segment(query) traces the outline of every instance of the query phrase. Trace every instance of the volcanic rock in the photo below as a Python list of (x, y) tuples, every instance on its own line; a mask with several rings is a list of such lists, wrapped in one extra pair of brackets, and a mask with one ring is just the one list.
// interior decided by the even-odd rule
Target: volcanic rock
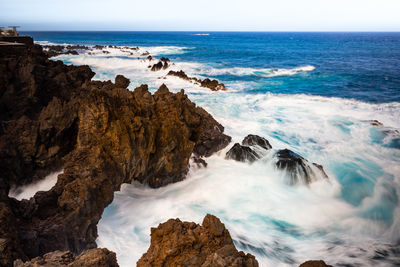
[(227, 159), (231, 159), (242, 162), (253, 162), (260, 158), (261, 156), (259, 155), (249, 147), (247, 146), (243, 146), (238, 143), (235, 143), (233, 147), (226, 153), (226, 157)]
[(324, 261), (320, 260), (310, 260), (312, 261), (307, 261), (301, 264), (299, 267), (334, 267), (331, 265), (327, 265)]
[(115, 86), (120, 88), (124, 88), (124, 89), (128, 87), (130, 83), (130, 80), (126, 78), (122, 75), (117, 75), (115, 79)]
[(196, 83), (197, 84), (198, 84), (202, 87), (208, 88), (212, 90), (212, 91), (216, 91), (221, 90), (225, 91), (226, 89), (225, 85), (223, 83), (219, 83), (218, 80), (211, 80), (207, 78), (203, 80), (199, 79), (195, 77), (191, 77), (187, 76), (187, 74), (181, 70), (179, 71), (168, 71), (170, 72), (166, 75), (175, 76), (181, 78), (181, 79)]
[(155, 228), (151, 228), (151, 243), (147, 252), (141, 257), (137, 263), (137, 267), (164, 266), (192, 266), (215, 267), (233, 266), (254, 267), (258, 266), (258, 263), (254, 256), (237, 250), (234, 245), (229, 232), (217, 217), (207, 214), (204, 219), (202, 225), (191, 222), (182, 222), (178, 219), (171, 219)]
[(83, 267), (99, 266), (110, 267), (118, 267), (117, 259), (116, 258), (116, 254), (104, 248), (102, 249), (99, 248), (95, 249), (91, 249), (76, 257), (74, 257), (72, 253), (68, 251), (56, 251), (47, 253), (41, 257), (36, 257), (29, 261), (24, 262), (20, 260), (14, 261), (14, 267), (25, 267), (54, 266)]
[[(191, 155), (206, 157), (227, 146), (232, 138), (223, 134), (224, 128), (207, 112), (190, 101), (184, 91), (174, 94), (163, 84), (153, 96), (144, 84), (132, 92), (126, 89), (129, 80), (119, 75), (114, 82), (90, 81), (94, 74), (88, 66), (66, 66), (60, 61), (49, 61), (39, 45), (15, 48), (0, 47), (0, 205), (0, 264), (10, 267), (15, 259), (27, 260), (55, 250), (70, 251), (75, 254), (96, 247), (97, 225), (104, 208), (112, 202), (115, 191), (119, 190), (122, 183), (128, 183), (135, 180), (153, 187), (158, 187), (184, 179), (187, 172)], [(47, 192), (39, 192), (29, 200), (20, 201), (8, 197), (10, 187), (28, 184), (43, 177), (52, 171), (63, 169), (54, 187)]]
[(311, 163), (296, 153), (288, 149), (284, 149), (277, 151), (276, 156), (277, 160), (276, 163), (276, 167), (287, 171), (290, 179), (289, 184), (293, 185), (298, 183), (302, 181), (306, 184), (310, 183), (318, 177), (329, 178), (321, 165), (315, 163)]
[(225, 91), (226, 89), (225, 85), (223, 83), (219, 83), (218, 80), (214, 79), (215, 80), (209, 80), (211, 79), (207, 78), (202, 81), (201, 82), (201, 86), (204, 87), (211, 89), (212, 91), (216, 91), (221, 90)]
[(246, 136), (242, 142), (242, 145), (249, 146), (255, 146), (257, 145), (267, 150), (272, 148), (272, 147), (268, 141), (268, 140), (262, 137), (256, 135), (248, 134), (250, 135)]
[(261, 158), (266, 152), (268, 150), (272, 148), (267, 139), (259, 136), (250, 134), (243, 139), (241, 146), (239, 143), (235, 143), (233, 147), (226, 153), (226, 159), (232, 159), (237, 161), (246, 162), (253, 162)]

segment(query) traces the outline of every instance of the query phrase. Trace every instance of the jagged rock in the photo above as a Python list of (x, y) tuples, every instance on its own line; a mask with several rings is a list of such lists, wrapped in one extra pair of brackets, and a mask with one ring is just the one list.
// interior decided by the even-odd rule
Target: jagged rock
[(125, 88), (127, 88), (129, 86), (130, 82), (131, 81), (122, 75), (117, 75), (115, 79), (115, 83), (116, 87)]
[(246, 162), (253, 162), (260, 158), (261, 156), (259, 155), (249, 147), (247, 146), (243, 146), (238, 143), (235, 143), (233, 147), (226, 153), (226, 158), (228, 159), (232, 159), (237, 161)]
[(203, 80), (193, 77), (191, 77), (187, 76), (187, 74), (181, 70), (179, 71), (171, 71), (166, 75), (175, 76), (181, 78), (181, 79), (196, 83), (203, 87), (211, 89), (212, 91), (216, 91), (221, 90), (225, 91), (226, 89), (225, 85), (223, 83), (219, 83), (218, 80), (211, 80), (207, 78)]
[(110, 54), (110, 52), (105, 50), (103, 50), (102, 53), (106, 54)]
[(67, 45), (66, 48), (72, 50), (78, 50), (76, 49), (81, 50), (88, 50), (89, 48), (88, 46), (80, 45)]
[(178, 219), (171, 219), (155, 228), (151, 228), (151, 243), (147, 252), (141, 257), (137, 263), (137, 267), (158, 266), (191, 266), (214, 267), (218, 266), (257, 267), (258, 263), (254, 256), (250, 254), (246, 254), (242, 251), (238, 252), (234, 245), (229, 232), (217, 217), (207, 214), (204, 219), (202, 225), (191, 222), (182, 222)]
[(320, 260), (310, 260), (312, 261), (307, 261), (301, 264), (299, 267), (334, 267), (331, 265), (327, 265), (324, 261)]
[(139, 56), (148, 56), (151, 54), (147, 51), (143, 53)]
[(169, 59), (161, 58), (164, 60), (160, 60), (158, 63), (154, 64), (151, 68), (151, 71), (158, 71), (162, 69), (167, 69), (169, 66), (168, 61), (169, 63)]
[(209, 80), (211, 79), (207, 78), (202, 81), (201, 82), (201, 86), (204, 87), (211, 89), (212, 91), (216, 91), (221, 90), (225, 91), (226, 89), (225, 85), (223, 83), (219, 83), (218, 80), (214, 79), (215, 80)]
[(383, 125), (380, 121), (376, 120), (371, 120), (369, 121), (372, 126), (383, 126)]
[[(289, 184), (293, 185), (298, 183), (302, 181), (306, 184), (310, 183), (318, 177), (329, 178), (321, 165), (315, 163), (311, 163), (296, 153), (288, 149), (284, 149), (277, 151), (276, 156), (277, 160), (276, 167), (283, 170), (286, 170), (288, 174), (290, 179)], [(318, 173), (315, 172), (318, 171)]]
[[(53, 250), (70, 251), (75, 254), (96, 247), (97, 225), (104, 208), (112, 202), (114, 192), (120, 189), (121, 184), (135, 180), (153, 187), (158, 187), (184, 179), (187, 172), (191, 155), (208, 156), (229, 144), (231, 138), (223, 134), (224, 128), (207, 112), (190, 101), (184, 91), (174, 94), (163, 84), (153, 96), (144, 84), (132, 92), (124, 88), (128, 83), (127, 78), (117, 77), (115, 82), (90, 81), (94, 74), (87, 66), (67, 66), (60, 62), (49, 61), (38, 46), (16, 48), (0, 48), (0, 120), (0, 204), (2, 208), (0, 215), (0, 236), (1, 262), (9, 267), (16, 258), (26, 259), (40, 256)], [(24, 185), (43, 177), (53, 170), (64, 170), (51, 190), (37, 193), (31, 200), (19, 201), (8, 197), (10, 187)]]
[(72, 267), (88, 267), (95, 266), (114, 267), (118, 267), (118, 265), (115, 253), (108, 250), (104, 248), (103, 249), (97, 248), (99, 249), (91, 249), (76, 257), (74, 257), (72, 253), (68, 251), (54, 251), (46, 254), (41, 257), (36, 257), (29, 261), (24, 262), (18, 259), (19, 260), (14, 261), (14, 267), (37, 267), (41, 266), (48, 267), (61, 267), (65, 266)]
[(92, 48), (101, 50), (103, 49), (107, 47), (106, 46), (100, 45), (96, 45)]
[(246, 136), (242, 142), (242, 145), (249, 146), (253, 146), (257, 145), (267, 150), (272, 148), (272, 147), (268, 141), (268, 140), (262, 137), (256, 135), (248, 134), (250, 135)]
[(151, 71), (158, 71), (162, 69), (163, 68), (163, 64), (160, 60), (159, 62), (155, 64), (151, 67)]
[(161, 61), (165, 63), (168, 62), (170, 62), (170, 59), (169, 58), (161, 57), (160, 60)]
[(147, 58), (147, 60), (151, 61), (152, 59), (153, 61), (153, 58), (150, 54)]
[(237, 161), (246, 162), (253, 162), (259, 159), (264, 155), (266, 151), (272, 148), (267, 139), (259, 136), (250, 134), (243, 139), (241, 146), (239, 143), (235, 143), (233, 147), (226, 153), (226, 159), (232, 159)]

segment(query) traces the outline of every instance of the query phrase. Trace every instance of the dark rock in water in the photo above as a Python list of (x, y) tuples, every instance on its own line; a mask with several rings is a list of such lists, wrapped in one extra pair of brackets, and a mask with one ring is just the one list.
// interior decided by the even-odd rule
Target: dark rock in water
[(219, 83), (218, 80), (214, 79), (215, 80), (209, 80), (211, 79), (207, 78), (202, 81), (201, 82), (201, 86), (204, 87), (211, 89), (212, 91), (216, 91), (221, 90), (225, 91), (226, 89), (225, 85), (223, 83)]
[(80, 54), (76, 51), (74, 50), (67, 50), (69, 51), (65, 52), (65, 54), (78, 55)]
[(106, 46), (98, 45), (96, 45), (92, 48), (101, 50), (105, 48), (106, 48)]
[(268, 141), (268, 140), (262, 137), (255, 135), (248, 134), (250, 135), (246, 136), (242, 142), (242, 145), (249, 146), (253, 146), (257, 145), (267, 150), (272, 148), (272, 147)]
[(307, 161), (307, 160), (296, 153), (292, 151), (287, 149), (282, 149), (284, 150), (279, 150), (276, 154), (277, 160), (276, 164), (277, 168), (282, 169), (287, 171), (290, 178), (289, 184), (293, 185), (298, 183), (302, 181), (307, 184), (311, 183), (317, 174), (314, 172), (313, 167), (319, 170), (318, 174), (324, 178), (328, 178), (328, 177), (324, 170), (322, 166), (315, 163), (311, 163)]
[(301, 264), (299, 267), (334, 267), (331, 265), (327, 265), (324, 261), (320, 260), (309, 260), (311, 261), (307, 261)]
[(178, 219), (171, 219), (155, 228), (151, 228), (151, 243), (148, 250), (137, 262), (137, 267), (164, 266), (191, 266), (214, 267), (236, 266), (239, 267), (259, 267), (258, 263), (254, 256), (237, 250), (229, 233), (229, 232), (217, 217), (207, 214), (204, 219), (202, 225), (191, 222), (182, 222)]
[(174, 76), (178, 77), (184, 80), (190, 81), (198, 84), (202, 87), (208, 88), (212, 90), (212, 91), (216, 91), (221, 90), (225, 91), (226, 89), (225, 85), (223, 83), (219, 83), (218, 80), (211, 80), (207, 78), (203, 80), (193, 77), (191, 77), (187, 76), (187, 74), (181, 70), (179, 71), (171, 71), (166, 75)]
[[(120, 75), (115, 82), (90, 81), (94, 74), (88, 66), (68, 66), (59, 61), (50, 61), (38, 45), (12, 48), (0, 46), (0, 229), (0, 266), (12, 266), (14, 259), (27, 260), (55, 250), (70, 251), (75, 254), (96, 247), (97, 225), (105, 207), (112, 202), (115, 191), (119, 190), (122, 183), (128, 183), (135, 180), (155, 188), (185, 179), (191, 155), (207, 156), (227, 146), (231, 139), (223, 133), (224, 129), (210, 114), (190, 101), (183, 91), (172, 94), (164, 84), (152, 95), (145, 84), (132, 91), (126, 90), (128, 80)], [(59, 168), (65, 171), (58, 176), (56, 185), (47, 192), (38, 192), (31, 200), (18, 201), (8, 197), (10, 187), (28, 184), (41, 178)]]
[(151, 61), (153, 58), (150, 54), (147, 58), (147, 60)]
[(162, 67), (164, 66), (162, 62), (163, 61), (159, 61), (159, 62), (155, 64), (151, 67), (151, 71), (158, 71), (164, 68)]
[(110, 52), (105, 50), (103, 50), (102, 53), (106, 54), (110, 54)]
[(151, 54), (147, 51), (143, 53), (139, 56), (148, 56)]
[[(247, 136), (242, 140), (242, 146), (238, 143), (234, 144), (234, 145), (226, 154), (226, 159), (232, 159), (237, 161), (246, 162), (253, 162), (261, 158), (263, 155), (264, 150), (266, 151), (272, 148), (267, 139), (259, 136), (251, 134)], [(261, 150), (256, 148), (255, 146), (260, 146)]]
[(170, 62), (170, 59), (169, 58), (161, 57), (160, 61), (165, 62)]
[(65, 49), (74, 50), (78, 50), (76, 49), (81, 50), (88, 50), (89, 48), (88, 46), (80, 45), (69, 45), (65, 47), (67, 48)]
[(129, 86), (130, 82), (131, 81), (122, 75), (117, 75), (115, 79), (115, 83), (116, 87), (123, 88), (127, 88)]
[(21, 260), (16, 260), (14, 263), (14, 267), (23, 267), (52, 266), (57, 267), (55, 266), (82, 267), (100, 266), (109, 267), (118, 267), (118, 265), (115, 253), (108, 250), (104, 248), (102, 249), (99, 248), (95, 249), (91, 249), (76, 257), (72, 253), (68, 251), (58, 251), (50, 252), (46, 254), (41, 257), (37, 257), (29, 261), (24, 262)]
[(190, 80), (193, 78), (189, 78), (186, 74), (186, 73), (181, 70), (179, 71), (171, 71), (173, 70), (169, 71), (167, 75), (174, 76), (178, 77), (185, 80)]
[(376, 120), (371, 120), (369, 121), (372, 126), (383, 126), (383, 125), (380, 121)]
[(247, 146), (243, 146), (238, 143), (235, 143), (233, 147), (226, 153), (226, 158), (228, 159), (232, 159), (237, 161), (246, 162), (253, 162), (260, 158), (260, 155), (259, 155), (249, 147)]

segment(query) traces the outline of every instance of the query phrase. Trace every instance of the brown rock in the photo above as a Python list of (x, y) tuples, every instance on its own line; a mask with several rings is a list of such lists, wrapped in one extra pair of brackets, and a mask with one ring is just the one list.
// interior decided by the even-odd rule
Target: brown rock
[(223, 83), (219, 83), (218, 80), (211, 80), (208, 78), (207, 78), (203, 80), (193, 77), (186, 76), (188, 75), (187, 74), (181, 70), (179, 71), (168, 71), (170, 72), (166, 75), (174, 76), (178, 77), (184, 80), (190, 81), (198, 84), (202, 87), (208, 88), (212, 90), (212, 91), (216, 91), (221, 90), (225, 91), (226, 89), (225, 85)]
[(131, 81), (122, 75), (117, 75), (115, 79), (115, 83), (116, 87), (125, 88), (127, 88), (129, 86), (130, 82)]
[(238, 252), (234, 245), (231, 237), (228, 231), (218, 218), (212, 215), (207, 214), (201, 226), (192, 222), (182, 222), (178, 219), (171, 219), (155, 228), (151, 228), (151, 243), (147, 252), (141, 257), (137, 263), (137, 267), (152, 266), (201, 266), (205, 267), (218, 266), (249, 266), (258, 266), (258, 262), (252, 254), (246, 254), (242, 251)]
[(89, 267), (93, 266), (110, 267), (118, 267), (115, 253), (108, 250), (104, 248), (102, 249), (98, 248), (96, 249), (92, 249), (85, 252), (79, 256), (74, 257), (72, 253), (68, 251), (56, 251), (45, 254), (43, 257), (37, 257), (29, 261), (24, 262), (18, 259), (19, 260), (14, 261), (14, 267), (37, 267), (41, 266), (50, 267), (60, 267), (64, 266), (73, 267)]
[(331, 265), (327, 265), (324, 261), (320, 260), (309, 260), (311, 261), (307, 261), (301, 264), (299, 267), (334, 267)]

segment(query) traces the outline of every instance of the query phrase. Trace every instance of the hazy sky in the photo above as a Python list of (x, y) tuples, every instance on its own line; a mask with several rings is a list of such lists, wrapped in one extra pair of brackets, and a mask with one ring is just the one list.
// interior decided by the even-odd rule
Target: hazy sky
[(70, 0), (66, 1), (52, 0), (0, 0), (0, 25), (5, 26), (17, 24), (22, 26), (21, 30), (150, 30), (235, 31), (400, 31), (400, 0), (239, 0), (146, 0)]

